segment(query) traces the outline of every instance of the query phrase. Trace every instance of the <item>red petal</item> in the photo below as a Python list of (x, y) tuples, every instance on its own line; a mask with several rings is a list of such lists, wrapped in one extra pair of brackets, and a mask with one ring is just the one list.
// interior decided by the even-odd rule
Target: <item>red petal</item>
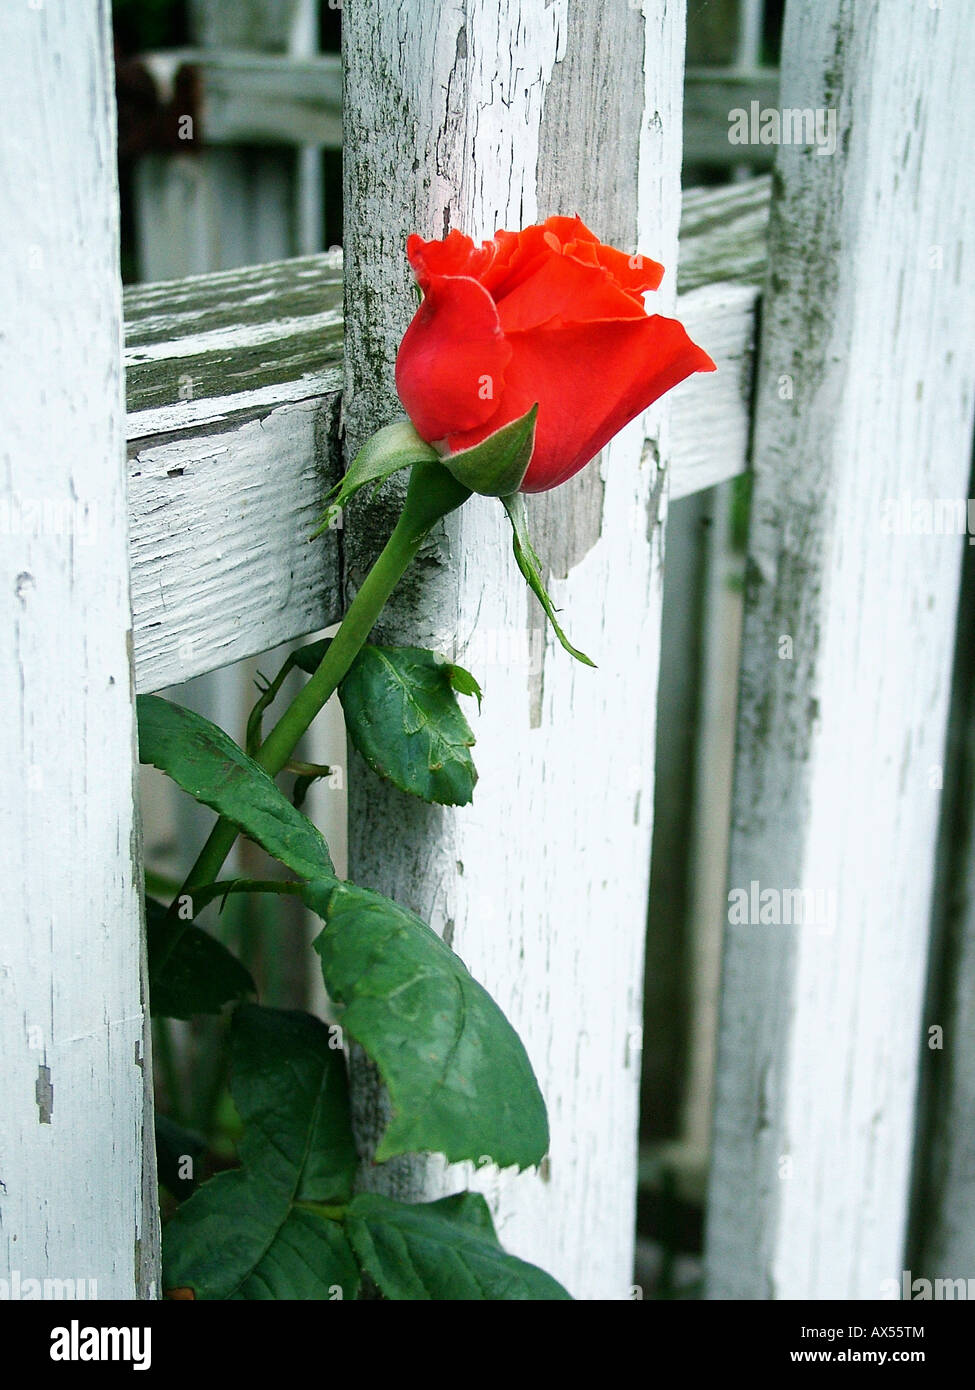
[(475, 279), (434, 275), (429, 278), (427, 293), (404, 336), (396, 360), (396, 386), (404, 407), (421, 437), (430, 442), (439, 441), (451, 433), (476, 428), (497, 411), (505, 383), (505, 373), (512, 351), (501, 329), (497, 310), (490, 295)]
[(521, 491), (534, 492), (552, 489), (581, 470), (623, 426), (668, 390), (694, 372), (715, 370), (709, 355), (691, 341), (677, 320), (655, 316), (553, 329), (545, 327), (511, 335), (513, 355), (506, 372), (506, 386), (501, 408), (487, 425), (449, 438), (451, 450), (469, 447), (492, 430), (520, 416), (537, 401), (539, 405), (535, 450)]
[(612, 273), (617, 282), (626, 292), (640, 296), (641, 301), (643, 292), (655, 290), (659, 287), (664, 274), (664, 266), (641, 254), (629, 255), (608, 245), (600, 244), (597, 249), (597, 256), (601, 264)]
[(419, 284), (426, 291), (433, 276), (466, 276), (477, 280), (495, 257), (496, 249), (490, 241), (479, 247), (467, 236), (454, 228), (445, 239), (426, 241), (415, 234), (409, 235), (406, 245), (407, 256)]
[(636, 301), (619, 287), (609, 272), (597, 264), (587, 264), (569, 255), (557, 255), (549, 258), (518, 286), (498, 300), (498, 310), (502, 327), (506, 333), (526, 331), (543, 325), (554, 327), (575, 323), (645, 317), (642, 300)]
[(543, 225), (546, 230), (554, 234), (563, 245), (572, 241), (586, 242), (595, 245), (600, 245), (599, 238), (583, 223), (581, 218), (577, 215), (571, 217), (556, 215), (548, 218)]
[(598, 263), (608, 270), (623, 291), (629, 294), (641, 296), (643, 292), (658, 289), (664, 273), (662, 265), (641, 254), (630, 255), (602, 242), (577, 216), (571, 218), (554, 216), (547, 219), (544, 228), (558, 237), (565, 255), (575, 257), (588, 264)]
[(494, 260), (481, 277), (482, 282), (498, 301), (549, 260), (561, 256), (560, 242), (544, 226), (535, 224), (516, 234), (499, 232), (495, 240), (497, 250)]

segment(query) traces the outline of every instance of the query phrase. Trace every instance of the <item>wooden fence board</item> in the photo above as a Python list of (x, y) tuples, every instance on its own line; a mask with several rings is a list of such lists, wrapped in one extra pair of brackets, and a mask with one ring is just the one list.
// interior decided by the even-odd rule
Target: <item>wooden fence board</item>
[(889, 508), (905, 496), (964, 500), (968, 490), (973, 403), (972, 358), (960, 349), (972, 321), (972, 184), (956, 153), (975, 139), (975, 88), (965, 6), (903, 6), (823, 0), (788, 7), (782, 66), (782, 104), (837, 112), (839, 145), (831, 158), (794, 144), (779, 150), (756, 410), (755, 476), (730, 873), (731, 888), (822, 893), (810, 925), (728, 924), (726, 934), (708, 1259), (711, 1296), (739, 1298), (877, 1298), (902, 1267), (939, 793), (962, 541), (958, 535), (895, 534)]
[[(668, 444), (656, 412), (648, 446), (638, 424), (615, 441), (586, 473), (532, 508), (539, 551), (552, 565), (554, 597), (577, 641), (592, 648), (601, 670), (577, 668), (551, 640), (512, 563), (506, 521), (497, 503), (477, 499), (452, 519), (381, 628), (387, 638), (456, 650), (484, 682), (483, 715), (474, 717), (480, 778), (471, 809), (428, 808), (380, 785), (358, 765), (350, 770), (350, 872), (416, 908), (451, 942), (521, 1030), (548, 1100), (553, 1133), (550, 1163), (521, 1177), (485, 1169), (472, 1179), (488, 1193), (507, 1246), (549, 1268), (581, 1297), (628, 1297), (632, 1275), (641, 980), (648, 869), (664, 483)], [(622, 0), (603, 5), (492, 3), (387, 6), (363, 0), (345, 10), (346, 157), (347, 343), (351, 445), (395, 411), (390, 365), (413, 300), (401, 248), (408, 229), (434, 236), (455, 225), (478, 237), (571, 207), (604, 236), (659, 257), (670, 270), (664, 304), (673, 303), (679, 212), (680, 107), (684, 6), (651, 0), (642, 14)], [(459, 1186), (471, 1176), (418, 1160), (365, 1171), (365, 1180), (413, 1196)], [(356, 583), (383, 530), (369, 513), (345, 533), (351, 579)], [(361, 1070), (355, 1088), (361, 1139), (368, 1148), (379, 1123), (377, 1092)], [(415, 180), (400, 174), (417, 159)]]
[(7, 898), (0, 956), (0, 1053), (4, 1059), (0, 1118), (0, 1276), (10, 1297), (151, 1297), (157, 1281), (158, 1220), (140, 904), (141, 866), (133, 793), (135, 755), (125, 494), (121, 300), (112, 65), (108, 0), (50, 0), (42, 7), (18, 5), (5, 12), (0, 85), (11, 114), (0, 154), (4, 321), (0, 357), (5, 392), (3, 526), (0, 541), (3, 622), (2, 681), (7, 718), (3, 748), (0, 865)]
[(137, 684), (140, 690), (160, 689), (325, 626), (339, 614), (337, 532), (308, 543), (326, 493), (338, 473), (336, 424), (342, 377), (341, 256), (328, 254), (137, 288), (126, 292), (130, 533)]

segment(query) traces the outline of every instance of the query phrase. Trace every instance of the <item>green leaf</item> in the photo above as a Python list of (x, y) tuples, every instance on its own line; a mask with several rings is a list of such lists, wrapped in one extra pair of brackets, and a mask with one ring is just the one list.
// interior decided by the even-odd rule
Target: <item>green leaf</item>
[(481, 1236), (500, 1246), (489, 1207), (481, 1192), (464, 1191), (424, 1204), (425, 1209), (448, 1220), (465, 1224)]
[(306, 645), (294, 651), (290, 658), (294, 665), (309, 675), (314, 674), (321, 662), (331, 642), (332, 638), (325, 638)]
[(380, 429), (365, 442), (342, 479), (331, 492), (330, 501), (316, 535), (326, 529), (335, 510), (342, 507), (364, 486), (374, 482), (376, 490), (394, 473), (421, 461), (439, 461), (439, 455), (435, 449), (420, 437), (410, 420), (402, 420)]
[(330, 1045), (329, 1029), (311, 1015), (244, 1005), (236, 1011), (231, 1030), (232, 1067), (231, 1092), (246, 1129), (239, 1150), (242, 1168), (216, 1176), (200, 1187), (165, 1226), (163, 1236), (163, 1289), (191, 1289), (197, 1299), (322, 1299), (354, 1297), (360, 1280), (348, 1241), (338, 1222), (351, 1194), (357, 1159), (350, 1122), (344, 1054)]
[(447, 673), (451, 686), (459, 693), (477, 698), (479, 711), (482, 700), (482, 691), (480, 685), (471, 673), (464, 668), (451, 663), (447, 668)]
[(255, 983), (246, 968), (223, 944), (204, 930), (189, 922), (168, 916), (165, 908), (153, 899), (146, 898), (148, 960), (150, 981), (150, 1010), (153, 1016), (187, 1019), (194, 1015), (218, 1013), (224, 1005), (256, 992)]
[(531, 544), (527, 529), (527, 519), (523, 494), (516, 492), (501, 499), (512, 525), (514, 554), (521, 573), (540, 602), (563, 648), (571, 655), (584, 664), (594, 667), (595, 663), (570, 643), (556, 618), (556, 611), (545, 589), (541, 574), (541, 563)]
[(364, 645), (338, 689), (350, 738), (371, 769), (401, 789), (432, 803), (466, 806), (471, 800), (477, 774), (469, 750), (476, 740), (453, 694), (456, 669), (434, 653), (420, 648)]
[(502, 497), (517, 493), (526, 475), (534, 448), (538, 404), (536, 402), (525, 415), (498, 429), (474, 446), (442, 457), (441, 462), (456, 479), (472, 491), (481, 495)]
[(441, 1152), (451, 1161), (487, 1157), (502, 1167), (515, 1164), (522, 1169), (540, 1163), (549, 1146), (546, 1108), (524, 1047), (508, 1021), (486, 991), (473, 980), (461, 961), (420, 918), (380, 895), (350, 884), (308, 884), (301, 897), (326, 923), (313, 945), (320, 955), (326, 988), (341, 1013), (342, 1028), (376, 1063), (389, 1092), (394, 1113), (376, 1152), (378, 1162), (409, 1151)]
[(137, 697), (140, 759), (162, 770), (200, 802), (214, 809), (299, 875), (310, 880), (335, 875), (327, 844), (316, 827), (290, 803), (268, 774), (215, 725), (197, 713), (149, 694)]
[[(206, 1152), (206, 1143), (200, 1135), (183, 1127), (164, 1115), (157, 1113), (155, 1117), (155, 1134), (157, 1166), (159, 1181), (176, 1199), (183, 1200), (189, 1196), (196, 1185), (195, 1168)], [(186, 1157), (192, 1161), (193, 1175), (183, 1176), (182, 1172)]]
[(407, 1205), (379, 1195), (362, 1194), (352, 1200), (344, 1223), (360, 1265), (389, 1300), (467, 1300), (472, 1301), (567, 1300), (571, 1297), (557, 1281), (537, 1267), (504, 1252), (497, 1241), (485, 1202), (477, 1194), (467, 1193), (460, 1204), (453, 1198), (431, 1203)]

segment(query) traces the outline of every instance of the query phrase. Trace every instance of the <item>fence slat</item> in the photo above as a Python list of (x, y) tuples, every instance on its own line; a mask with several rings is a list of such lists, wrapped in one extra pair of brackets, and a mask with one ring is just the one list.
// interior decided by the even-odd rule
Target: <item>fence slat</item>
[(966, 336), (972, 321), (972, 186), (958, 154), (975, 140), (975, 82), (966, 6), (906, 6), (821, 0), (787, 7), (782, 66), (782, 105), (838, 113), (838, 148), (831, 158), (796, 144), (779, 150), (757, 401), (754, 492), (730, 873), (731, 888), (833, 894), (814, 905), (825, 927), (748, 924), (727, 926), (708, 1257), (711, 1296), (740, 1298), (877, 1298), (902, 1266), (934, 852), (961, 546), (958, 535), (895, 535), (886, 503), (905, 497), (965, 500), (969, 480), (973, 387)]
[[(600, 462), (532, 509), (540, 554), (550, 560), (555, 597), (576, 639), (600, 661), (599, 672), (577, 669), (552, 643), (512, 564), (506, 522), (497, 504), (477, 498), (455, 517), (382, 627), (386, 637), (456, 651), (484, 683), (483, 716), (476, 720), (479, 780), (473, 808), (443, 812), (388, 790), (358, 764), (350, 770), (350, 873), (419, 910), (451, 942), (521, 1030), (547, 1096), (553, 1133), (550, 1164), (520, 1177), (486, 1168), (472, 1180), (489, 1194), (506, 1245), (552, 1270), (580, 1297), (628, 1297), (632, 1276), (642, 960), (648, 874), (664, 481), (659, 412), (647, 450), (638, 424), (606, 450)], [(393, 356), (413, 301), (402, 248), (409, 229), (434, 236), (455, 225), (478, 237), (571, 208), (608, 239), (660, 256), (673, 294), (679, 211), (680, 107), (684, 6), (650, 2), (645, 17), (622, 0), (596, 7), (502, 3), (404, 5), (394, 12), (378, 0), (345, 10), (348, 406), (351, 445), (396, 409), (390, 385)], [(461, 1185), (469, 1175), (416, 1160), (366, 1170), (365, 1180), (413, 1196)], [(363, 513), (345, 533), (353, 583), (385, 528)], [(367, 1145), (377, 1134), (377, 1094), (360, 1070), (356, 1088), (360, 1136)]]
[(0, 1112), (0, 1279), (20, 1282), (19, 1298), (59, 1296), (23, 1280), (70, 1281), (79, 1297), (151, 1297), (157, 1277), (158, 1232), (147, 1036), (144, 1026), (139, 837), (133, 802), (134, 736), (125, 498), (121, 303), (112, 65), (108, 0), (48, 0), (44, 6), (15, 5), (5, 13), (0, 78), (9, 118), (0, 156), (4, 315), (0, 360), (5, 392), (2, 563), (4, 737), (0, 856), (7, 903), (0, 958), (0, 1052), (4, 1061)]

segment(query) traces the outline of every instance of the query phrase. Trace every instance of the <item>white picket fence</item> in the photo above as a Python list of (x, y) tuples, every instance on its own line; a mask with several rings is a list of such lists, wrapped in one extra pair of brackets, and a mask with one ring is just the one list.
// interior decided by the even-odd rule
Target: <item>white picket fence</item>
[[(409, 1159), (366, 1171), (365, 1180), (412, 1197), (474, 1183), (489, 1195), (505, 1245), (547, 1268), (583, 1299), (631, 1296), (643, 951), (651, 836), (654, 728), (667, 500), (754, 470), (729, 886), (827, 894), (824, 929), (751, 922), (726, 926), (707, 1257), (709, 1294), (729, 1298), (875, 1297), (908, 1266), (946, 1278), (975, 1276), (975, 1174), (966, 1125), (975, 1095), (975, 835), (937, 853), (939, 812), (974, 795), (971, 686), (961, 660), (951, 701), (963, 536), (889, 533), (887, 501), (967, 498), (972, 444), (973, 199), (960, 155), (975, 138), (972, 0), (943, 5), (795, 0), (787, 7), (780, 106), (836, 113), (836, 152), (785, 144), (778, 150), (767, 242), (765, 181), (680, 199), (683, 1), (483, 0), (348, 0), (344, 12), (345, 262), (328, 255), (139, 288), (127, 294), (123, 353), (109, 18), (106, 0), (50, 0), (10, 10), (0, 60), (0, 89), (10, 106), (2, 151), (4, 458), (2, 559), (5, 620), (2, 861), (9, 902), (0, 960), (3, 1102), (0, 1112), (0, 1276), (96, 1278), (100, 1296), (153, 1297), (158, 1266), (133, 747), (133, 689), (156, 690), (325, 626), (390, 526), (389, 507), (355, 508), (343, 532), (304, 541), (339, 462), (336, 403), (345, 381), (345, 454), (397, 411), (390, 368), (412, 304), (403, 238), (458, 226), (478, 238), (559, 211), (577, 211), (607, 240), (651, 253), (668, 267), (662, 309), (674, 306), (680, 241), (682, 319), (719, 362), (719, 375), (690, 381), (614, 441), (590, 469), (531, 509), (556, 599), (600, 670), (577, 669), (553, 646), (515, 572), (496, 505), (465, 506), (382, 623), (385, 637), (467, 654), (484, 686), (475, 806), (459, 811), (413, 804), (350, 764), (349, 875), (408, 904), (443, 932), (521, 1031), (549, 1105), (553, 1147), (542, 1170), (518, 1176)], [(355, 1106), (365, 1144), (378, 1120), (370, 1077), (356, 1076)], [(919, 1107), (921, 1057), (931, 1073)]]

